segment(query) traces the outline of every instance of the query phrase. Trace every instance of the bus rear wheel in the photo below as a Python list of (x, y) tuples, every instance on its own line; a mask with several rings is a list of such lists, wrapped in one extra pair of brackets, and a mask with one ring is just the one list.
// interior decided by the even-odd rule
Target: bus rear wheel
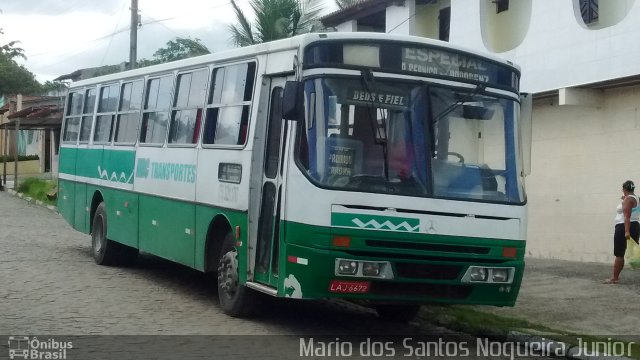
[(98, 265), (111, 265), (115, 263), (116, 259), (116, 243), (107, 238), (107, 216), (105, 203), (103, 202), (98, 205), (92, 223), (92, 230), (91, 234), (92, 238), (92, 252), (94, 260)]
[(235, 240), (232, 233), (228, 233), (223, 241), (217, 269), (217, 286), (220, 305), (224, 313), (233, 317), (247, 317), (253, 315), (257, 310), (257, 294), (239, 282), (239, 269), (237, 255), (237, 251), (235, 247)]
[(412, 304), (375, 304), (374, 307), (380, 318), (386, 321), (401, 322), (408, 322), (414, 319), (418, 313), (420, 309), (420, 305)]
[(108, 227), (106, 208), (104, 201), (98, 205), (92, 223), (92, 253), (95, 262), (100, 265), (129, 265), (136, 261), (138, 253), (138, 249), (127, 246), (108, 239), (107, 236), (107, 225)]

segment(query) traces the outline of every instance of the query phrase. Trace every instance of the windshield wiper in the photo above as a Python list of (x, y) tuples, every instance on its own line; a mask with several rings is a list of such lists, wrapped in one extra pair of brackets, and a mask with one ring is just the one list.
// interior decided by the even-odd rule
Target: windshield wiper
[[(365, 91), (369, 94), (375, 94), (375, 96), (368, 96), (369, 100), (371, 106), (367, 106), (367, 110), (369, 115), (370, 123), (373, 129), (375, 143), (382, 146), (384, 163), (383, 166), (384, 176), (387, 181), (389, 180), (388, 157), (388, 143), (386, 135), (386, 120), (383, 108), (378, 95), (375, 79), (370, 69), (363, 69), (361, 75), (361, 77)], [(378, 126), (377, 113), (371, 114), (371, 108), (379, 108), (382, 124), (382, 128)]]
[(458, 100), (454, 103), (450, 105), (433, 118), (433, 123), (436, 123), (465, 103), (472, 99), (476, 95), (482, 91), (486, 88), (484, 85), (477, 85), (472, 91), (467, 94), (462, 98)]

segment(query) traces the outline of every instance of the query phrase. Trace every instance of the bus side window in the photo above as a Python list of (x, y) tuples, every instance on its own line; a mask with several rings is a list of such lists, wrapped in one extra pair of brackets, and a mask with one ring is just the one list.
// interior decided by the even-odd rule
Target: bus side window
[(131, 82), (123, 83), (121, 88), (120, 101), (116, 118), (116, 123), (113, 131), (114, 135), (113, 137), (116, 144), (128, 143), (129, 144), (135, 143), (138, 135), (139, 118), (142, 100), (143, 81), (141, 80)]
[(65, 118), (65, 122), (62, 141), (65, 143), (74, 143), (78, 140), (78, 136), (80, 131), (80, 126), (84, 95), (82, 91), (70, 92), (68, 96), (67, 112)]
[(208, 77), (208, 69), (202, 69), (192, 72), (179, 74), (178, 77), (171, 117), (170, 129), (168, 142), (171, 144), (194, 144), (197, 142), (200, 125), (200, 118), (205, 100)]
[(166, 137), (166, 131), (169, 120), (169, 111), (171, 108), (171, 100), (173, 81), (173, 75), (166, 75), (158, 78), (149, 79), (147, 85), (147, 95), (143, 112), (143, 117), (140, 135), (140, 143), (163, 144)]
[(103, 86), (100, 90), (100, 96), (98, 106), (98, 112), (96, 118), (96, 123), (94, 133), (94, 143), (105, 143), (110, 141), (110, 139), (112, 128), (112, 124), (116, 113), (119, 92), (117, 83), (112, 85)]
[(214, 69), (210, 87), (203, 136), (203, 144), (208, 145), (214, 144), (231, 145), (244, 145), (247, 140), (248, 125), (253, 91), (255, 80), (256, 64), (251, 62), (220, 67)]
[(91, 130), (93, 122), (93, 116), (96, 98), (96, 88), (86, 90), (85, 98), (83, 109), (83, 114), (80, 128), (79, 143), (87, 143), (91, 136)]

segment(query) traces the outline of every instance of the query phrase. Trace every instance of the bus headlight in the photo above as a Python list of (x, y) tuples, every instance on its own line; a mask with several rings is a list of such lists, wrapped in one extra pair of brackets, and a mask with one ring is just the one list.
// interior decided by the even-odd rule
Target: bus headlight
[(483, 282), (487, 280), (487, 269), (482, 267), (471, 267), (469, 270), (469, 277), (471, 281), (474, 281)]
[(338, 275), (355, 275), (358, 271), (358, 262), (350, 260), (339, 260), (338, 269)]
[(387, 261), (369, 261), (359, 260), (343, 259), (337, 258), (335, 261), (334, 275), (339, 276), (346, 276), (362, 278), (394, 279), (394, 275), (391, 263)]
[(499, 283), (503, 284), (512, 283), (515, 272), (515, 268), (511, 267), (504, 267), (500, 268), (477, 266), (470, 266), (462, 277), (461, 282), (466, 283), (476, 283), (480, 282), (485, 283)]
[(505, 268), (493, 268), (491, 274), (492, 282), (494, 282), (505, 283), (509, 281), (509, 269)]
[(380, 274), (380, 263), (374, 262), (363, 262), (363, 267), (362, 271), (364, 276), (379, 276)]

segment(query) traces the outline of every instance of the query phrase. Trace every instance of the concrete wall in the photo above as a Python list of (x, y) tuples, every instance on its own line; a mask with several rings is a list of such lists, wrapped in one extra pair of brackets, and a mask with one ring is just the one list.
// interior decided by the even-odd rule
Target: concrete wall
[[(26, 161), (18, 161), (18, 175), (37, 174), (41, 173), (40, 168), (40, 160), (30, 160)], [(7, 162), (7, 175), (14, 175), (14, 162)], [(3, 169), (4, 163), (0, 161), (0, 174), (3, 174)]]
[(494, 0), (482, 0), (480, 4), (480, 10), (481, 32), (485, 48), (494, 52), (504, 52), (515, 48), (522, 43), (530, 26), (531, 16), (532, 0), (526, 0), (510, 1), (508, 11), (497, 13)]
[(451, 0), (438, 0), (438, 1), (425, 5), (416, 5), (415, 18), (415, 35), (435, 39), (439, 39), (439, 26), (440, 22), (439, 15), (441, 9), (451, 6)]
[(529, 201), (528, 254), (539, 257), (608, 262), (612, 257), (613, 221), (616, 207), (620, 201), (622, 183), (629, 178), (640, 184), (640, 86), (604, 90), (602, 106), (598, 108), (582, 106), (558, 106), (557, 99), (539, 100), (534, 105), (532, 156), (532, 173), (526, 180)]
[[(575, 5), (578, 1), (537, 0), (531, 2), (531, 20), (525, 37), (514, 49), (498, 53), (499, 56), (512, 61), (523, 68), (522, 90), (535, 93), (640, 74), (640, 61), (634, 61), (640, 57), (640, 46), (636, 45), (640, 36), (640, 2), (633, 0), (623, 0), (611, 11), (616, 13), (616, 20), (603, 20), (605, 27), (600, 29), (586, 27), (581, 19), (579, 8)], [(482, 28), (495, 29), (495, 34), (511, 32), (511, 28), (506, 24), (483, 24), (482, 11), (483, 2), (471, 2), (464, 0), (452, 0), (452, 17), (450, 42), (475, 50), (493, 52), (485, 42)], [(614, 1), (600, 1), (601, 10), (606, 14)], [(510, 1), (510, 10), (515, 4), (519, 1)]]

